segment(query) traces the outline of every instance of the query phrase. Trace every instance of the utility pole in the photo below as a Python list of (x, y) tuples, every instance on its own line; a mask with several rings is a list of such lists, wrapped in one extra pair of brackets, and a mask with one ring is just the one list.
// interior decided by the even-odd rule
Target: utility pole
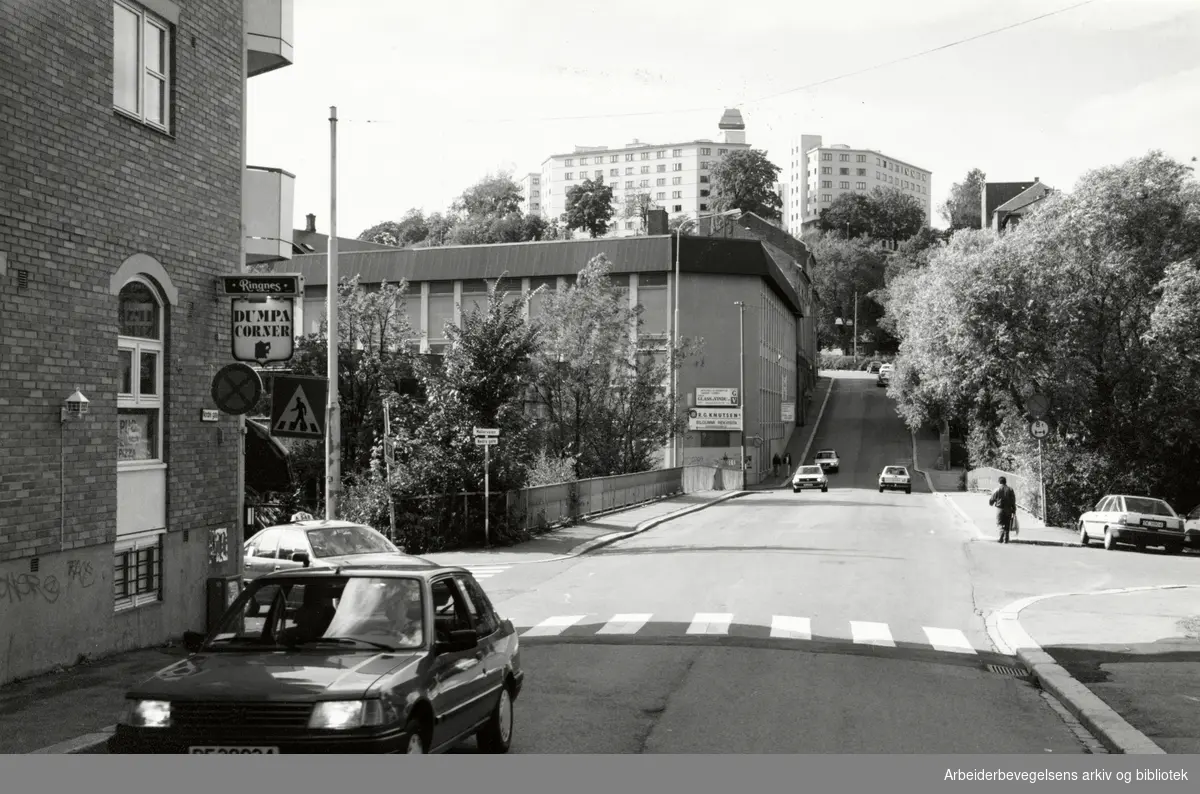
[(744, 377), (745, 373), (744, 348), (744, 320), (745, 302), (736, 300), (735, 305), (739, 306), (739, 408), (741, 416), (741, 431), (740, 435), (741, 443), (741, 465), (743, 476), (743, 488), (747, 487), (747, 475), (745, 434), (746, 430), (745, 400)]
[(331, 158), (330, 205), (330, 232), (328, 240), (327, 288), (327, 320), (328, 330), (327, 359), (328, 401), (326, 423), (326, 520), (336, 520), (341, 487), (339, 379), (338, 358), (339, 342), (338, 309), (339, 287), (337, 230), (337, 106), (330, 106)]

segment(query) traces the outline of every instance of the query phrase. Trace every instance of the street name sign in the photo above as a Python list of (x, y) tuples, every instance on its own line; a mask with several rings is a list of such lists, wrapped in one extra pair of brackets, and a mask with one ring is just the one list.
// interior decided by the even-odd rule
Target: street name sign
[(490, 446), (498, 444), (499, 439), (494, 437), (476, 437), (474, 440), (476, 446)]
[(307, 439), (323, 439), (328, 382), (326, 378), (310, 376), (275, 376), (273, 380), (270, 434), (274, 437), (283, 437)]
[(262, 379), (255, 369), (244, 363), (234, 363), (226, 366), (217, 372), (211, 384), (211, 397), (220, 410), (230, 415), (243, 415), (252, 410), (262, 396), (263, 386)]
[(299, 274), (273, 273), (269, 274), (242, 274), (234, 276), (225, 276), (221, 278), (222, 294), (231, 297), (246, 297), (250, 296), (282, 298), (287, 297), (302, 297), (304, 293), (304, 283), (303, 276)]
[(289, 361), (293, 355), (295, 331), (294, 326), (294, 298), (239, 298), (232, 301), (232, 328), (231, 341), (234, 360), (245, 362), (256, 362), (261, 365), (270, 362)]
[(1049, 433), (1049, 427), (1048, 423), (1041, 419), (1037, 419), (1030, 424), (1030, 432), (1032, 437), (1039, 440), (1045, 438)]
[(497, 437), (501, 434), (498, 428), (489, 428), (473, 427), (473, 435), (476, 437)]

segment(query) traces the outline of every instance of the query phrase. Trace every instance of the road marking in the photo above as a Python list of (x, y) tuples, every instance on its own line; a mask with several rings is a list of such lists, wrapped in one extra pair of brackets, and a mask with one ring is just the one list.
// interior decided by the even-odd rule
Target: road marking
[(510, 566), (462, 566), (467, 570), (477, 579), (485, 579), (508, 570)]
[(690, 635), (699, 634), (727, 634), (733, 615), (729, 613), (696, 613), (686, 633)]
[(811, 640), (811, 622), (809, 618), (776, 615), (772, 617), (771, 637), (792, 638)]
[(855, 644), (861, 644), (892, 647), (896, 646), (886, 623), (880, 623), (856, 621), (850, 621), (853, 636)]
[(924, 631), (934, 648), (941, 651), (978, 654), (963, 632), (959, 630), (924, 627)]
[(615, 614), (597, 633), (602, 634), (636, 634), (652, 617), (652, 613), (641, 613), (625, 614)]
[(551, 636), (558, 635), (585, 617), (585, 615), (577, 615), (575, 616), (559, 616), (548, 618), (525, 632), (522, 636)]

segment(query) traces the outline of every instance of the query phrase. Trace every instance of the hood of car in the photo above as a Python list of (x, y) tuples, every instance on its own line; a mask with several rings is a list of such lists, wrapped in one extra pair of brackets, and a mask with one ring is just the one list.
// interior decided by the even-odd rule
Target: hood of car
[(162, 669), (133, 689), (129, 695), (142, 698), (170, 700), (221, 700), (225, 699), (286, 700), (320, 696), (343, 696), (349, 698), (361, 697), (383, 676), (415, 663), (422, 654), (418, 652), (381, 653), (372, 651), (344, 652), (315, 649), (307, 650), (254, 652), (238, 650), (198, 653)]

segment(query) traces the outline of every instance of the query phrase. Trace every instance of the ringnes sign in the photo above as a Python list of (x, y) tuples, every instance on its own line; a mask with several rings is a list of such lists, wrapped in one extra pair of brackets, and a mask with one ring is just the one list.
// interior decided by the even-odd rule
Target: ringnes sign
[(233, 355), (236, 361), (261, 363), (290, 360), (293, 354), (294, 336), (294, 298), (266, 298), (258, 299), (246, 298), (232, 300), (232, 339)]
[(229, 296), (240, 296), (259, 295), (279, 297), (297, 297), (303, 294), (303, 287), (300, 275), (284, 274), (271, 274), (257, 275), (227, 276), (222, 278), (224, 293)]

